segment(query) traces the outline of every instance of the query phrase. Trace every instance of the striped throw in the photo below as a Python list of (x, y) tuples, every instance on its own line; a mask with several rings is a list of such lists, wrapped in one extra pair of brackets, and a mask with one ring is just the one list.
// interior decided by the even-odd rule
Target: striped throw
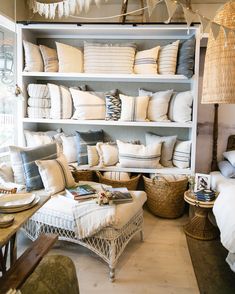
[(113, 171), (109, 172), (104, 172), (103, 175), (105, 178), (112, 180), (122, 181), (126, 181), (130, 180), (130, 176), (131, 174), (127, 172), (120, 172)]
[(173, 155), (173, 165), (179, 168), (189, 168), (190, 166), (190, 161), (191, 145), (191, 141), (179, 141), (177, 140), (174, 150)]
[(50, 108), (40, 107), (27, 107), (27, 113), (29, 118), (39, 118), (37, 119), (45, 118), (49, 118), (50, 116)]
[(33, 84), (29, 84), (27, 89), (29, 97), (38, 98), (42, 99), (43, 98), (50, 98), (49, 90), (47, 86), (48, 85), (42, 84), (35, 84), (31, 83)]
[(159, 55), (158, 64), (158, 68), (159, 74), (170, 75), (174, 75), (176, 71), (177, 59), (178, 50), (179, 44), (179, 39), (171, 44), (169, 44), (161, 48)]
[(105, 120), (115, 120), (113, 121), (119, 120), (119, 119), (121, 115), (121, 99), (119, 97), (111, 95), (106, 95), (105, 99), (106, 101), (106, 111)]
[(87, 73), (100, 73), (104, 74), (108, 73), (125, 74), (129, 74), (133, 73), (133, 68), (135, 55), (136, 45), (132, 43), (115, 44), (97, 43), (88, 42), (84, 41), (84, 71)]
[(51, 106), (51, 100), (47, 98), (37, 98), (29, 97), (27, 103), (28, 101), (28, 106), (33, 107), (40, 107), (45, 108), (43, 107), (50, 108)]
[(157, 74), (157, 60), (160, 47), (161, 46), (158, 46), (151, 49), (146, 50), (137, 52), (135, 58), (134, 69), (134, 73), (139, 74)]

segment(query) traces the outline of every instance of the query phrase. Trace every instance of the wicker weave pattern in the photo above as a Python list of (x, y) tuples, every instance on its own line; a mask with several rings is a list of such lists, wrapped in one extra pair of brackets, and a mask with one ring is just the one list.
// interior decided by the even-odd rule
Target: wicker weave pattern
[(93, 171), (91, 170), (73, 170), (72, 173), (73, 177), (75, 181), (75, 182), (84, 181), (93, 181)]
[(133, 177), (129, 180), (122, 181), (112, 180), (105, 178), (100, 172), (96, 172), (96, 174), (99, 180), (99, 183), (106, 184), (106, 185), (110, 185), (115, 188), (121, 187), (125, 187), (129, 190), (137, 190), (138, 183), (141, 176), (140, 174), (134, 177)]
[(149, 209), (154, 215), (166, 218), (177, 218), (183, 214), (185, 202), (184, 201), (184, 193), (187, 189), (187, 185), (188, 181), (187, 178), (185, 179), (172, 182), (168, 182), (163, 180), (152, 179), (146, 178), (148, 177), (143, 176), (144, 180), (144, 184), (147, 195), (147, 205)]

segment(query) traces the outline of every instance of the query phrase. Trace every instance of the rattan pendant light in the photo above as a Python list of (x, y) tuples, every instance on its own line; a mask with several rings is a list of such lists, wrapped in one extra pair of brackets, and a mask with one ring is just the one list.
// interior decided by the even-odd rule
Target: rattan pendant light
[[(210, 104), (215, 104), (214, 124), (213, 135), (213, 149), (211, 170), (217, 170), (217, 149), (218, 127), (218, 104), (230, 104), (235, 103), (235, 38), (234, 33), (230, 31), (225, 38), (224, 29), (221, 27), (217, 38), (215, 40), (212, 31), (210, 31), (207, 48), (205, 62), (203, 82), (203, 90), (201, 103)], [(229, 1), (219, 10), (214, 19), (214, 21), (228, 28), (235, 29), (235, 1)]]

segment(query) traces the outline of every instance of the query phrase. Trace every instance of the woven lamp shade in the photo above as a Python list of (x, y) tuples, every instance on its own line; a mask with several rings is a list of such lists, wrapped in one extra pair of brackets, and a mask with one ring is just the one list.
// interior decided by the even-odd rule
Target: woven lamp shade
[[(222, 26), (218, 36), (215, 41), (211, 30), (209, 35), (205, 61), (205, 65), (203, 81), (203, 86), (202, 99), (201, 103), (214, 104), (230, 104), (235, 103), (235, 37), (233, 33), (229, 32), (227, 39), (227, 47), (226, 44), (226, 40)], [(217, 14), (214, 19), (215, 22), (231, 29), (235, 29), (235, 1), (227, 2)]]

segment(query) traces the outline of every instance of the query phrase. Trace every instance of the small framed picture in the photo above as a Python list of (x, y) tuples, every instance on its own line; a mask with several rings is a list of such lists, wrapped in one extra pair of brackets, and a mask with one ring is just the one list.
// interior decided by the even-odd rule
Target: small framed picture
[(195, 175), (195, 181), (194, 192), (196, 192), (203, 189), (210, 189), (210, 182), (211, 176), (209, 174), (205, 174), (197, 173)]

